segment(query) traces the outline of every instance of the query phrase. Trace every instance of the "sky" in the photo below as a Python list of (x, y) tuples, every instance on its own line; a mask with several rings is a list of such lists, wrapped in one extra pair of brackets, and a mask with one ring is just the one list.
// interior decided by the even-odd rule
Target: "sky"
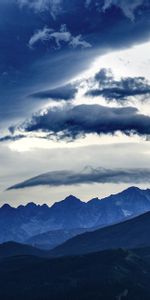
[(130, 186), (134, 185), (145, 189), (150, 187), (150, 17), (150, 0), (144, 0), (71, 0), (0, 0), (0, 116), (0, 206), (6, 203), (16, 206), (30, 202), (52, 204), (72, 194), (85, 201), (97, 197), (102, 198), (109, 194), (116, 193)]

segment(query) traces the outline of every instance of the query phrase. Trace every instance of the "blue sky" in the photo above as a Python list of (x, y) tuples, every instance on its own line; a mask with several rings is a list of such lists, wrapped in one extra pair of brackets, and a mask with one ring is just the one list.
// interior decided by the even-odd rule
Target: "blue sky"
[[(0, 5), (0, 28), (1, 32), (0, 47), (0, 129), (0, 163), (1, 167), (0, 182), (0, 198), (2, 203), (9, 202), (15, 205), (32, 201), (39, 202), (52, 202), (73, 193), (84, 200), (97, 196), (101, 197), (130, 185), (135, 184), (145, 188), (149, 186), (149, 162), (150, 146), (149, 142), (150, 126), (150, 106), (149, 102), (150, 90), (150, 73), (149, 69), (150, 59), (150, 0), (136, 0), (132, 1), (124, 0), (36, 0), (1, 0)], [(39, 181), (34, 185), (30, 184), (37, 175)], [(66, 174), (66, 181), (62, 182), (62, 174)], [(70, 173), (75, 179), (70, 181)], [(17, 184), (28, 182), (24, 188), (24, 184)], [(15, 187), (10, 190), (5, 190), (10, 187)], [(125, 179), (129, 173), (129, 180)]]

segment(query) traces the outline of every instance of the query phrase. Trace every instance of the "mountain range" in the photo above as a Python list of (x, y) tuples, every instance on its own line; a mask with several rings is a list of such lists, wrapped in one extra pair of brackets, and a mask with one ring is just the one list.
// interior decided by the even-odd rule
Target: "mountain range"
[(0, 208), (0, 244), (9, 241), (14, 241), (22, 243), (28, 243), (44, 249), (50, 249), (56, 246), (78, 234), (88, 231), (118, 223), (144, 213), (150, 211), (150, 189), (142, 190), (136, 187), (131, 187), (122, 192), (102, 199), (92, 199), (86, 203), (71, 195), (61, 201), (56, 203), (50, 207), (45, 204), (40, 206), (33, 203), (30, 203), (25, 206), (21, 205), (16, 208), (9, 206), (11, 205), (6, 204)]
[(141, 190), (135, 187), (132, 187), (118, 194), (110, 196), (104, 199), (93, 199), (86, 203), (73, 196), (69, 196), (64, 200), (54, 204), (52, 207), (36, 205), (32, 203), (14, 208), (6, 204), (0, 210), (0, 237), (1, 241), (0, 248), (0, 299), (31, 300), (67, 300), (111, 300), (150, 300), (150, 243), (149, 232), (150, 224), (150, 190)]
[[(74, 232), (74, 237), (69, 239), (70, 232), (65, 242), (63, 236), (61, 245), (57, 246), (52, 249), (47, 246), (46, 250), (31, 246), (26, 244), (22, 244), (14, 242), (6, 242), (0, 245), (0, 259), (2, 258), (14, 256), (31, 255), (40, 257), (51, 258), (66, 256), (77, 256), (85, 255), (90, 253), (94, 253), (111, 249), (119, 249), (119, 248), (136, 251), (137, 254), (145, 254), (147, 258), (149, 257), (150, 262), (150, 240), (149, 236), (150, 220), (150, 211), (139, 216), (129, 220), (113, 225), (99, 229), (86, 232)], [(49, 233), (49, 239), (51, 240), (47, 240), (47, 245), (53, 242), (54, 244), (55, 230), (52, 236), (52, 232)], [(61, 231), (57, 233), (61, 236)], [(37, 237), (39, 242), (40, 237), (41, 236)], [(56, 245), (57, 241), (58, 237), (56, 237)], [(48, 233), (46, 233), (47, 238), (48, 237)], [(45, 242), (45, 240), (43, 233), (43, 238)], [(60, 237), (59, 240), (60, 243)]]

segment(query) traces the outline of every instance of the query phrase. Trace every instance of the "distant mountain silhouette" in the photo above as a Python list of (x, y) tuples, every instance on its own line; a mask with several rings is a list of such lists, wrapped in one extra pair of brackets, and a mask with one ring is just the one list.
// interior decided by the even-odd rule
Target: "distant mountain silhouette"
[(46, 256), (46, 252), (31, 246), (17, 243), (15, 242), (8, 242), (0, 245), (0, 259), (8, 257), (16, 256), (27, 255), (31, 255), (35, 256), (42, 257)]
[(91, 232), (87, 232), (73, 238), (61, 245), (56, 248), (57, 249), (52, 250), (52, 254), (57, 255), (79, 255), (92, 252), (95, 252), (106, 249), (129, 248), (127, 249), (146, 247), (150, 247), (150, 238), (149, 234), (150, 224), (150, 212), (149, 212), (130, 220), (114, 225)]
[(110, 250), (98, 253), (88, 255), (73, 257), (69, 257), (54, 259), (49, 259), (27, 256), (15, 257), (4, 259), (0, 262), (0, 299), (31, 300), (50, 300), (64, 300), (68, 299), (75, 300), (121, 300), (125, 299), (130, 300), (150, 300), (150, 265), (140, 257), (132, 251), (119, 249), (117, 250)]
[[(120, 193), (105, 198), (100, 200), (98, 198), (90, 200), (88, 203), (83, 202), (79, 199), (71, 195), (62, 201), (56, 203), (50, 207), (45, 204), (41, 206), (33, 203), (30, 203), (25, 206), (21, 205), (17, 208), (12, 207), (7, 204), (0, 208), (0, 243), (10, 241), (14, 241), (24, 243), (30, 239), (31, 237), (55, 230), (57, 236), (58, 230), (65, 230), (73, 231), (81, 229), (88, 229), (108, 226), (115, 223), (121, 222), (127, 219), (134, 217), (150, 210), (150, 190), (141, 190), (135, 187), (131, 187)], [(43, 238), (43, 245), (46, 244)], [(53, 246), (56, 246), (55, 242)]]

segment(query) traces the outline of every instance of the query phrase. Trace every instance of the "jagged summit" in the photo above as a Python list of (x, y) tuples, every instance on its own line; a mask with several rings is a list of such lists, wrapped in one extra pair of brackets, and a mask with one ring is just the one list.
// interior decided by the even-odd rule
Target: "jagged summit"
[(73, 195), (70, 195), (68, 196), (63, 200), (55, 203), (52, 207), (53, 208), (60, 207), (58, 208), (67, 207), (69, 209), (71, 207), (80, 207), (80, 206), (85, 204), (86, 203), (82, 201), (78, 198)]
[(25, 206), (29, 208), (34, 208), (38, 206), (33, 202), (30, 202)]
[[(118, 193), (112, 194), (108, 196), (103, 198), (99, 198), (97, 197), (93, 198), (87, 202), (88, 204), (91, 203), (96, 203), (102, 200), (107, 200), (111, 198), (118, 197), (122, 195), (128, 195), (130, 196), (135, 194), (139, 194), (143, 193), (144, 194), (149, 193), (150, 195), (150, 190), (149, 188), (145, 189), (141, 189), (135, 186), (132, 186)], [(71, 194), (64, 199), (54, 203), (51, 207), (58, 205), (62, 203), (67, 203), (67, 204), (71, 203), (75, 203), (86, 204), (85, 202), (81, 200), (77, 197)], [(46, 204), (37, 204), (33, 202), (30, 202), (24, 205), (20, 205), (16, 208), (19, 208), (17, 209), (38, 207), (41, 208), (50, 208), (50, 205)], [(14, 207), (8, 204), (4, 204), (1, 208), (7, 209), (10, 208), (14, 208)]]
[(4, 204), (1, 208), (5, 210), (9, 210), (13, 208), (13, 207), (8, 204)]
[(140, 190), (141, 189), (135, 186), (132, 186), (128, 188), (121, 192), (139, 192)]
[(77, 202), (81, 202), (79, 203), (83, 202), (78, 198), (73, 195), (70, 195), (66, 197), (63, 201), (74, 202), (74, 203)]

